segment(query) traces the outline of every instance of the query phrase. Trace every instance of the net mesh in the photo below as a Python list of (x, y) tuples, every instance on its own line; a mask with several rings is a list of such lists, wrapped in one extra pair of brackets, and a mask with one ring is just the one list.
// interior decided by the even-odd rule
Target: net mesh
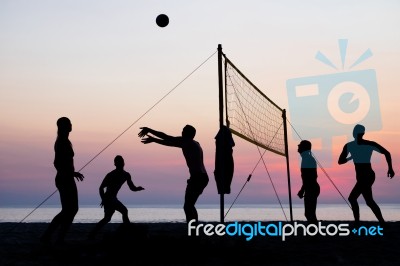
[(227, 123), (231, 129), (232, 133), (246, 140), (277, 154), (285, 156), (284, 123), (282, 115), (282, 109), (274, 103), (244, 76), (232, 63), (228, 58), (224, 57), (225, 65), (225, 75), (226, 115)]

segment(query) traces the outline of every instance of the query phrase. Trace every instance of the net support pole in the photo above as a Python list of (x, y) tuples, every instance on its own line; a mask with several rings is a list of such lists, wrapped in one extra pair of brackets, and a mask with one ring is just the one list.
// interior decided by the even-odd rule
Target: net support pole
[(284, 136), (285, 148), (286, 166), (287, 170), (288, 188), (289, 201), (290, 215), (290, 220), (293, 224), (293, 215), (292, 206), (291, 187), (290, 175), (289, 158), (288, 143), (287, 130), (287, 126), (286, 111), (284, 108), (282, 111), (283, 124), (284, 128)]
[[(223, 81), (222, 60), (222, 47), (220, 43), (218, 46), (218, 77), (219, 97), (219, 126), (220, 130), (222, 128), (224, 123), (223, 118)], [(224, 224), (224, 189), (222, 186), (222, 190), (220, 194), (220, 222)], [(222, 179), (220, 183), (223, 185), (224, 173), (221, 173), (221, 177)]]

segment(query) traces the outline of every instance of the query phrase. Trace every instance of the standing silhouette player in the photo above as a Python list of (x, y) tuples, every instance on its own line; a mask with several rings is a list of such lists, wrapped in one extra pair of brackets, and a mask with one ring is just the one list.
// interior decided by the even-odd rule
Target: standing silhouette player
[(305, 217), (309, 223), (317, 223), (316, 209), (317, 205), (317, 199), (320, 193), (320, 187), (317, 181), (317, 165), (315, 160), (311, 153), (311, 143), (307, 140), (302, 140), (298, 146), (298, 151), (300, 154), (302, 159), (301, 164), (301, 170), (302, 186), (298, 193), (299, 198), (304, 198)]
[(99, 188), (99, 191), (101, 199), (102, 200), (100, 206), (103, 207), (104, 205), (104, 218), (98, 222), (93, 230), (89, 233), (89, 239), (94, 239), (97, 232), (105, 225), (110, 222), (113, 215), (116, 210), (122, 214), (123, 224), (129, 224), (130, 222), (128, 215), (128, 210), (124, 204), (118, 200), (117, 195), (122, 185), (126, 182), (129, 187), (131, 191), (140, 191), (145, 189), (140, 186), (135, 186), (131, 178), (131, 174), (124, 170), (125, 163), (123, 157), (118, 154), (114, 159), (114, 164), (116, 168), (112, 171), (107, 174), (103, 180)]
[(81, 173), (75, 171), (73, 157), (74, 157), (74, 153), (72, 145), (69, 139), (69, 134), (72, 130), (72, 125), (70, 121), (67, 117), (62, 117), (57, 120), (58, 133), (57, 131), (57, 138), (54, 146), (55, 154), (54, 165), (57, 171), (55, 179), (55, 184), (59, 192), (62, 209), (53, 219), (42, 236), (41, 241), (46, 243), (51, 241), (52, 235), (57, 228), (60, 228), (56, 242), (61, 244), (64, 240), (65, 236), (71, 225), (75, 216), (77, 213), (79, 208), (78, 203), (78, 192), (74, 177), (79, 181), (83, 181), (84, 177)]
[(379, 152), (385, 156), (388, 166), (387, 176), (391, 178), (396, 174), (393, 172), (391, 156), (388, 150), (387, 150), (376, 142), (362, 139), (365, 133), (365, 127), (359, 124), (354, 127), (353, 132), (354, 141), (352, 141), (344, 145), (343, 149), (339, 157), (338, 164), (344, 164), (353, 159), (356, 175), (356, 181), (357, 181), (348, 198), (351, 205), (356, 225), (360, 220), (359, 206), (357, 200), (360, 195), (363, 195), (366, 203), (371, 209), (381, 224), (385, 222), (380, 209), (376, 202), (374, 201), (372, 193), (372, 186), (375, 180), (375, 173), (372, 168), (371, 163), (371, 157), (373, 151)]
[[(199, 197), (209, 182), (209, 178), (204, 165), (203, 158), (203, 151), (199, 143), (194, 140), (196, 130), (192, 125), (187, 125), (183, 128), (181, 136), (170, 136), (164, 133), (145, 127), (141, 127), (141, 131), (139, 132), (138, 136), (142, 138), (142, 143), (146, 144), (154, 142), (162, 145), (181, 148), (189, 170), (190, 176), (188, 180), (185, 193), (184, 210), (187, 223), (194, 219), (198, 223), (198, 214), (195, 205)], [(146, 139), (142, 137), (147, 136)]]

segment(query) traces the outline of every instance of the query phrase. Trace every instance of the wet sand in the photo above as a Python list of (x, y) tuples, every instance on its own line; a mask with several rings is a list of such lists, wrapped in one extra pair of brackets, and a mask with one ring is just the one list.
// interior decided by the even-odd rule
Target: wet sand
[[(324, 236), (320, 235), (310, 236), (289, 236), (284, 242), (280, 236), (256, 236), (248, 242), (245, 236), (207, 236), (203, 234), (199, 236), (188, 236), (187, 224), (181, 223), (137, 223), (124, 228), (121, 224), (114, 223), (106, 225), (94, 240), (88, 240), (87, 235), (95, 224), (83, 223), (74, 223), (67, 236), (64, 244), (42, 244), (39, 239), (48, 224), (44, 223), (0, 223), (0, 265), (178, 265), (325, 265), (400, 265), (400, 252), (398, 246), (400, 239), (400, 222), (388, 222), (388, 226), (384, 228), (383, 235), (368, 236), (351, 234), (347, 236)], [(352, 224), (347, 221), (322, 222), (323, 225), (345, 223)], [(377, 226), (375, 222), (363, 222), (364, 227)]]

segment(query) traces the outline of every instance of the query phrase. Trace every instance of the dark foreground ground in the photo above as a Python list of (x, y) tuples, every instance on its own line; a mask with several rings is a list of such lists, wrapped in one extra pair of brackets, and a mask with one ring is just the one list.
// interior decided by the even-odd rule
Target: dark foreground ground
[[(179, 223), (162, 223), (134, 224), (124, 228), (119, 224), (108, 224), (101, 232), (95, 240), (88, 240), (87, 235), (94, 225), (90, 224), (73, 224), (65, 243), (60, 245), (52, 244), (42, 244), (38, 239), (48, 225), (44, 223), (0, 223), (0, 265), (135, 265), (288, 265), (400, 265), (400, 222), (390, 222), (383, 232), (383, 236), (359, 236), (352, 233), (348, 236), (292, 236), (283, 241), (281, 237), (256, 236), (248, 242), (244, 236), (237, 237), (227, 236), (215, 236), (208, 237), (203, 234), (197, 237), (189, 237), (187, 231), (187, 225)], [(333, 223), (349, 223), (352, 230), (351, 222), (322, 222), (326, 225)], [(378, 225), (371, 222), (361, 224), (367, 227)]]

